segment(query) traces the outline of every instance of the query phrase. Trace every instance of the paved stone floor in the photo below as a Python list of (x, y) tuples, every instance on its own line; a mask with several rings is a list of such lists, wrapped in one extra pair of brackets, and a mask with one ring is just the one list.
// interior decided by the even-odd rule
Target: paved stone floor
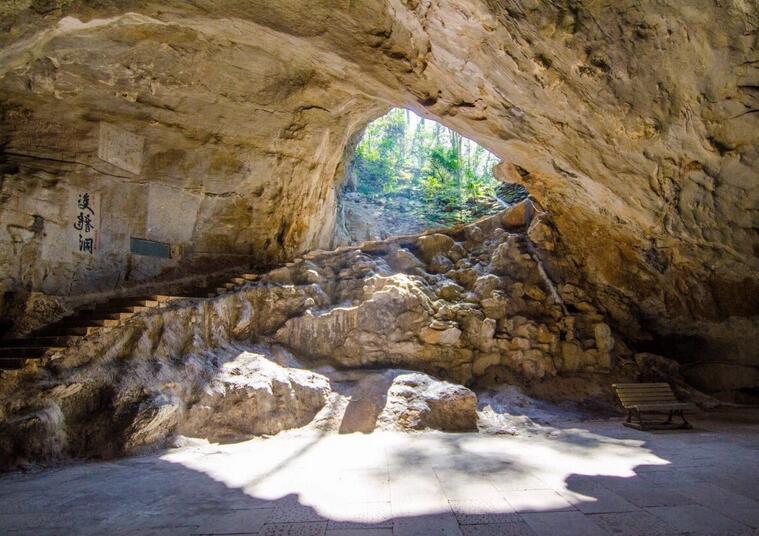
[(644, 433), (624, 428), (617, 422), (595, 421), (571, 424), (534, 435), (506, 436), (437, 433), (349, 435), (293, 433), (231, 445), (194, 445), (151, 456), (96, 463), (79, 463), (33, 473), (6, 475), (0, 479), (0, 534), (155, 534), (159, 535), (224, 534), (366, 536), (415, 535), (672, 535), (677, 534), (752, 535), (759, 526), (759, 413), (743, 413), (696, 419), (696, 430), (688, 432)]

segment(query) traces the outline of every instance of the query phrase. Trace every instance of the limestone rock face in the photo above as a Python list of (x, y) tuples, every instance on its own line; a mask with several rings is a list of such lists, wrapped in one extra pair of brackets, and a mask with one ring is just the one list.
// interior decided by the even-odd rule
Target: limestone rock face
[[(631, 341), (660, 337), (704, 348), (706, 361), (758, 361), (756, 333), (734, 332), (737, 319), (753, 326), (759, 311), (757, 128), (756, 3), (684, 1), (595, 3), (460, 1), (433, 2), (370, 0), (342, 3), (294, 0), (244, 2), (234, 0), (196, 5), (180, 0), (157, 3), (67, 1), (4, 3), (0, 10), (0, 197), (0, 307), (6, 320), (22, 309), (29, 291), (80, 295), (171, 272), (250, 260), (268, 262), (292, 258), (305, 249), (328, 246), (335, 227), (336, 192), (345, 172), (345, 151), (360, 130), (391, 105), (407, 107), (459, 131), (504, 159), (502, 176), (520, 180), (529, 188), (539, 213), (528, 231), (554, 280), (590, 289), (614, 323)], [(148, 239), (171, 247), (171, 258), (132, 254), (131, 238)], [(438, 256), (434, 271), (446, 274), (452, 258)]]
[(390, 369), (381, 371), (351, 371), (352, 384), (344, 392), (350, 399), (345, 409), (339, 428), (340, 433), (369, 432), (380, 430), (411, 431), (427, 429), (458, 432), (477, 431), (477, 398), (474, 392), (463, 386), (447, 382), (426, 374), (399, 369)]
[(425, 374), (411, 373), (398, 375), (393, 381), (387, 393), (387, 401), (378, 419), (378, 425), (382, 429), (409, 431), (414, 430), (433, 429), (451, 432), (468, 432), (477, 430), (477, 397), (472, 391), (462, 386), (436, 380)]
[(310, 422), (324, 405), (331, 390), (328, 379), (314, 372), (283, 367), (258, 354), (244, 352), (231, 361), (224, 363), (221, 371), (210, 384), (204, 387), (202, 395), (192, 405), (178, 430), (183, 435), (207, 438), (213, 441), (228, 441), (244, 439), (254, 435), (275, 434), (284, 430), (301, 427)]
[[(178, 435), (196, 436), (214, 441), (231, 441), (303, 427), (352, 433), (382, 429), (411, 430), (431, 428), (449, 431), (474, 430), (477, 424), (475, 387), (504, 384), (555, 387), (582, 377), (587, 384), (608, 385), (613, 378), (679, 377), (677, 364), (663, 356), (635, 352), (612, 322), (592, 287), (553, 280), (526, 233), (508, 233), (501, 213), (472, 225), (437, 233), (434, 242), (446, 244), (424, 262), (418, 257), (409, 274), (391, 266), (399, 251), (411, 252), (424, 237), (402, 237), (329, 251), (312, 251), (234, 290), (209, 300), (181, 299), (138, 313), (114, 327), (100, 329), (32, 367), (0, 376), (0, 469), (29, 462), (44, 463), (69, 457), (116, 457), (171, 445)], [(758, 380), (751, 365), (706, 367), (692, 363), (682, 374), (695, 383), (720, 378), (707, 392), (756, 389)], [(435, 268), (439, 256), (456, 257), (455, 268), (441, 275)]]

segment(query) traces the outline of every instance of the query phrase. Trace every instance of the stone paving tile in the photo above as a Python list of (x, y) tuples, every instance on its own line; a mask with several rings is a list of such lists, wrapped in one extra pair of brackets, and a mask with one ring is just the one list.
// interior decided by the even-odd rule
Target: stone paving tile
[(328, 530), (339, 529), (346, 529), (389, 528), (393, 528), (392, 511), (391, 502), (352, 503), (345, 503), (341, 509), (339, 520), (329, 519), (328, 524)]
[(679, 488), (680, 492), (697, 503), (751, 527), (759, 528), (759, 503), (742, 495), (731, 492), (713, 484), (702, 482), (692, 482)]
[(446, 501), (446, 497), (436, 473), (431, 468), (421, 469), (415, 469), (414, 471), (396, 472), (391, 472), (390, 477), (390, 495), (393, 503), (422, 498), (428, 499), (433, 498)]
[(591, 517), (576, 511), (572, 512), (551, 512), (524, 514), (522, 516), (525, 521), (534, 531), (539, 536), (607, 536), (607, 532), (594, 522)]
[(754, 534), (754, 530), (738, 522), (732, 520), (714, 511), (699, 505), (679, 505), (647, 508), (647, 511), (660, 518), (675, 531), (683, 532), (695, 536), (750, 536)]
[(600, 485), (594, 483), (588, 479), (574, 480), (569, 484), (570, 490), (559, 490), (558, 493), (577, 509), (586, 514), (621, 512), (638, 510), (638, 507), (629, 502), (622, 497)]
[(387, 474), (378, 474), (374, 472), (354, 470), (356, 471), (344, 471), (334, 475), (310, 479), (315, 494), (331, 501), (340, 503), (347, 502), (375, 502), (390, 501), (390, 482)]
[(455, 517), (452, 513), (443, 513), (408, 517), (395, 519), (394, 523), (393, 532), (394, 536), (463, 536)]
[(259, 532), (270, 519), (273, 509), (268, 510), (260, 509), (252, 509), (250, 510), (241, 510), (209, 512), (199, 515), (190, 516), (186, 518), (187, 522), (198, 526), (198, 532), (204, 534), (224, 534), (255, 533)]
[(628, 478), (605, 478), (599, 479), (599, 485), (615, 493), (631, 503), (639, 507), (672, 506), (691, 504), (692, 500), (678, 493), (678, 486), (674, 484), (670, 485), (660, 484), (655, 485), (637, 476)]
[(710, 468), (700, 468), (689, 471), (694, 477), (702, 481), (711, 483), (724, 489), (744, 496), (753, 500), (759, 501), (759, 487), (756, 480), (757, 476), (756, 471), (748, 469), (755, 465), (755, 461), (738, 469), (731, 470), (727, 468), (722, 464), (716, 464)]
[(502, 494), (494, 485), (487, 475), (478, 473), (467, 473), (463, 474), (457, 473), (448, 473), (440, 469), (435, 470), (444, 493), (449, 500), (454, 500), (458, 501), (467, 500), (496, 500), (501, 498)]
[(462, 525), (461, 530), (464, 536), (536, 536), (536, 534), (528, 524), (521, 520), (517, 522), (513, 522), (494, 524)]
[(325, 536), (327, 527), (327, 521), (321, 522), (285, 523), (274, 523), (265, 525), (258, 535), (262, 536)]
[(533, 474), (512, 469), (496, 472), (488, 475), (488, 478), (500, 492), (511, 491), (550, 489), (550, 486)]
[(271, 523), (292, 523), (311, 522), (322, 521), (323, 517), (313, 508), (309, 506), (297, 504), (298, 505), (286, 505), (275, 508), (269, 519)]
[(325, 536), (393, 536), (393, 532), (392, 528), (366, 528), (362, 529), (358, 528), (350, 528), (346, 529), (328, 529)]
[(504, 496), (515, 512), (519, 513), (540, 512), (551, 512), (575, 510), (574, 506), (563, 497), (553, 490), (524, 490), (520, 491), (512, 491), (504, 492)]
[(633, 512), (607, 513), (590, 516), (595, 523), (614, 536), (670, 536), (674, 534), (673, 529), (662, 520), (655, 516), (644, 510)]
[(496, 500), (480, 501), (449, 501), (452, 509), (457, 520), (460, 525), (479, 524), (495, 524), (521, 521), (511, 505), (505, 499), (501, 498)]

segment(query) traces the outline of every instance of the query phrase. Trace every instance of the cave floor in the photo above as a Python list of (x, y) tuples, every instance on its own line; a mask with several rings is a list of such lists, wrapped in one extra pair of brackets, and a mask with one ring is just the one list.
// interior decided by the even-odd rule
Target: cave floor
[(103, 462), (78, 463), (35, 472), (10, 474), (0, 478), (0, 532), (7, 534), (225, 534), (368, 536), (417, 534), (512, 535), (582, 535), (759, 534), (759, 410), (744, 410), (696, 417), (694, 431), (649, 433), (623, 428), (618, 420), (568, 423), (516, 436), (427, 432), (415, 434), (384, 433), (339, 435), (297, 431), (225, 446), (198, 441), (153, 455)]

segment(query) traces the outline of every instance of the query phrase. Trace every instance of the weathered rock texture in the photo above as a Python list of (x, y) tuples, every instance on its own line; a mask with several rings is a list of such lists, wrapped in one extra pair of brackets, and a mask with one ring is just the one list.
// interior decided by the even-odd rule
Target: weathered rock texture
[[(279, 260), (330, 241), (343, 151), (354, 132), (392, 105), (409, 107), (469, 136), (505, 160), (504, 175), (520, 178), (550, 215), (529, 234), (563, 296), (577, 287), (591, 293), (619, 333), (686, 362), (720, 363), (700, 370), (693, 378), (719, 377), (720, 390), (758, 362), (759, 260), (757, 145), (757, 3), (731, 0), (593, 2), (589, 1), (375, 0), (352, 2), (281, 0), (186, 2), (52, 0), (5, 2), (0, 9), (0, 160), (2, 164), (0, 276), (4, 290), (21, 294), (34, 289), (62, 295), (113, 286), (178, 267), (200, 268), (209, 258)], [(98, 203), (96, 254), (78, 253), (77, 196), (87, 192)], [(149, 238), (176, 246), (171, 260), (129, 254), (129, 237)], [(425, 301), (420, 295), (382, 289), (380, 280), (374, 282), (378, 299)], [(567, 362), (583, 365), (576, 349), (567, 346)], [(453, 330), (441, 347), (458, 351)], [(436, 271), (451, 269), (441, 258)]]
[[(117, 456), (166, 445), (178, 434), (228, 441), (304, 426), (314, 420), (345, 433), (382, 429), (463, 431), (477, 429), (476, 395), (462, 384), (513, 382), (527, 384), (592, 372), (606, 384), (623, 369), (616, 362), (633, 363), (632, 353), (606, 323), (596, 304), (577, 287), (563, 286), (561, 297), (535, 257), (527, 251), (526, 234), (507, 232), (501, 224), (512, 216), (496, 216), (449, 232), (371, 242), (330, 252), (313, 251), (234, 291), (210, 300), (181, 300), (135, 315), (115, 328), (104, 328), (32, 368), (0, 376), (0, 466), (72, 456)], [(540, 223), (539, 214), (529, 228)]]
[(222, 370), (203, 390), (202, 395), (193, 403), (185, 421), (178, 429), (179, 433), (196, 437), (204, 437), (214, 441), (230, 441), (255, 435), (275, 434), (283, 430), (301, 427), (309, 423), (327, 401), (330, 390), (329, 380), (325, 377), (309, 371), (282, 367), (260, 355), (246, 352), (223, 365)]

